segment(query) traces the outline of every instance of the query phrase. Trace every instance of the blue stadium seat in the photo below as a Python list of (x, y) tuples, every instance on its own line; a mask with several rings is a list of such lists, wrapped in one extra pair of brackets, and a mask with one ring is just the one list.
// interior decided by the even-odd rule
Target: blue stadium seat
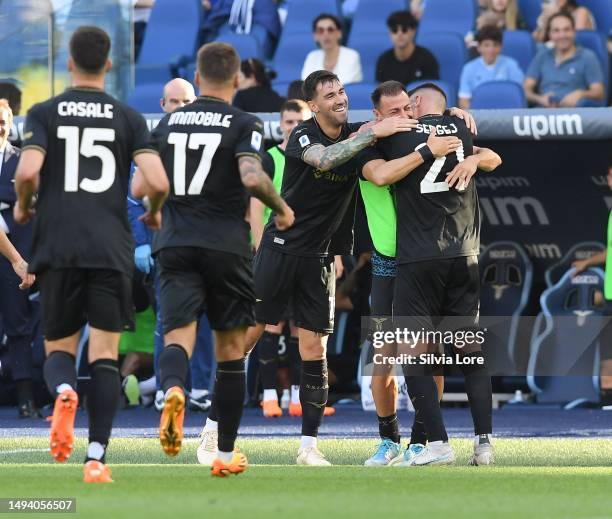
[(360, 35), (352, 31), (349, 39), (348, 46), (359, 52), (360, 55), (364, 82), (375, 82), (376, 68), (376, 63), (379, 55), (392, 46), (387, 34), (382, 32), (364, 34)]
[[(476, 16), (476, 10), (474, 0), (427, 0), (424, 12), (419, 24), (419, 33), (438, 32), (453, 32), (458, 34), (463, 37), (472, 30), (475, 24)], [(375, 5), (379, 2), (371, 2)]]
[(312, 22), (320, 13), (328, 13), (336, 16), (341, 19), (341, 15), (338, 6), (337, 0), (293, 0), (289, 6), (285, 23), (283, 29), (287, 34), (306, 33), (312, 34)]
[(403, 0), (373, 0), (365, 1), (361, 0), (354, 15), (351, 30), (351, 34), (358, 38), (364, 34), (373, 33), (381, 35), (386, 31), (386, 21), (389, 15), (395, 11), (406, 10), (406, 2)]
[(349, 100), (349, 109), (359, 109), (368, 110), (372, 108), (371, 97), (370, 99), (371, 94), (377, 85), (374, 83), (361, 82), (363, 83), (354, 83), (345, 85), (345, 90)]
[(305, 33), (291, 34), (284, 32), (280, 40), (274, 59), (274, 69), (277, 73), (277, 79), (280, 81), (291, 81), (301, 79), (301, 73), (305, 58), (310, 51), (316, 48), (311, 33)]
[(291, 81), (276, 81), (276, 80), (272, 82), (272, 87), (279, 95), (283, 97), (287, 97), (288, 93), (288, 89), (291, 83)]
[(475, 109), (501, 109), (524, 108), (528, 107), (522, 85), (511, 81), (491, 81), (481, 84), (475, 88), (472, 94), (470, 108)]
[(503, 37), (502, 54), (513, 58), (517, 61), (523, 72), (526, 72), (536, 52), (536, 48), (535, 43), (530, 32), (522, 30), (514, 30), (512, 31), (505, 31)]
[(567, 271), (559, 282), (542, 293), (540, 300), (543, 316), (540, 328), (531, 345), (531, 352), (527, 373), (527, 381), (530, 388), (535, 394), (537, 402), (565, 404), (565, 408), (571, 408), (586, 402), (599, 402), (599, 335), (606, 320), (603, 307), (597, 303), (595, 293), (603, 291), (604, 272), (598, 268), (591, 268), (575, 277), (573, 269)]
[(147, 84), (137, 85), (128, 98), (128, 105), (142, 113), (160, 113), (162, 110), (160, 106), (160, 100), (163, 95), (163, 90), (165, 83), (151, 83)]
[(216, 41), (224, 42), (232, 45), (237, 51), (241, 60), (252, 58), (263, 59), (258, 40), (252, 34), (237, 34), (228, 30), (227, 32), (221, 32), (216, 39)]
[(467, 59), (467, 52), (464, 40), (459, 34), (445, 32), (437, 33), (426, 33), (420, 30), (417, 36), (417, 43), (431, 51), (438, 61), (440, 72), (440, 80), (450, 83), (457, 90), (462, 69)]
[[(481, 253), (479, 259), (479, 266), (481, 275), (480, 314), (484, 316), (502, 316), (506, 317), (488, 326), (491, 333), (505, 341), (498, 345), (502, 348), (490, 357), (494, 364), (491, 368), (505, 375), (511, 375), (526, 359), (526, 355), (517, 352), (520, 318), (529, 300), (533, 278), (533, 267), (528, 255), (522, 246), (516, 242), (500, 241), (489, 244)], [(504, 365), (504, 361), (510, 364)]]
[(607, 92), (609, 80), (609, 57), (607, 47), (607, 38), (597, 31), (587, 30), (576, 31), (576, 40), (578, 44), (595, 52), (601, 64), (604, 77), (604, 82)]
[(612, 31), (612, 0), (580, 0), (579, 5), (587, 8), (592, 12), (596, 22), (596, 26), (597, 30), (606, 36), (609, 36)]
[(202, 5), (200, 0), (157, 0), (152, 10), (136, 68), (136, 84), (165, 82), (172, 78), (172, 68), (177, 66), (180, 62), (192, 59), (195, 53), (198, 41), (202, 15)]
[(545, 272), (545, 279), (547, 287), (550, 287), (556, 284), (571, 267), (572, 263), (575, 261), (587, 258), (606, 249), (603, 243), (599, 242), (580, 242), (571, 247), (565, 255), (556, 263), (550, 266)]
[(530, 31), (534, 31), (537, 26), (537, 21), (542, 11), (542, 0), (518, 0), (519, 11), (526, 23)]
[(445, 93), (447, 97), (447, 102), (449, 107), (456, 106), (457, 104), (457, 90), (454, 86), (449, 83), (443, 81), (435, 80), (418, 80), (420, 81), (415, 81), (407, 85), (407, 90), (409, 91), (414, 88), (424, 83), (433, 83), (440, 87)]

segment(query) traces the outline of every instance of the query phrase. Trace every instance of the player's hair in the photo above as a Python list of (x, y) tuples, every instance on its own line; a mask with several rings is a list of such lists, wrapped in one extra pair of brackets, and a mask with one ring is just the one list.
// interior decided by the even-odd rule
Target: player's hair
[(281, 117), (284, 112), (289, 111), (296, 112), (300, 113), (306, 111), (311, 111), (306, 103), (306, 102), (300, 99), (289, 99), (284, 101), (280, 109), (280, 113)]
[(394, 80), (390, 80), (382, 83), (378, 85), (371, 95), (371, 99), (373, 104), (375, 108), (378, 108), (381, 98), (385, 96), (393, 96), (398, 95), (403, 92), (407, 92), (405, 86), (400, 82)]
[(316, 94), (316, 90), (319, 84), (323, 84), (333, 82), (339, 82), (339, 79), (337, 75), (326, 70), (317, 70), (308, 75), (302, 86), (302, 90), (306, 101), (312, 100)]
[(475, 39), (479, 44), (486, 40), (491, 40), (501, 45), (503, 40), (503, 34), (500, 28), (492, 25), (488, 25), (481, 28), (476, 34)]
[(337, 17), (332, 14), (328, 13), (322, 13), (317, 16), (313, 21), (312, 26), (312, 31), (316, 33), (316, 28), (319, 21), (327, 19), (331, 19), (338, 30), (342, 30), (342, 25), (341, 21)]
[(107, 33), (98, 27), (92, 26), (81, 26), (76, 29), (69, 42), (70, 54), (76, 66), (85, 73), (92, 74), (98, 74), (102, 72), (109, 55), (111, 45), (111, 41)]
[(7, 99), (3, 98), (0, 98), (0, 110), (4, 110), (8, 112), (11, 118), (13, 117), (13, 113), (9, 103)]
[(241, 62), (240, 68), (245, 77), (254, 77), (257, 85), (268, 87), (270, 86), (270, 80), (276, 77), (275, 73), (267, 70), (264, 64), (259, 60), (255, 58), (250, 58)]
[(197, 59), (198, 75), (207, 81), (214, 83), (226, 83), (232, 80), (239, 70), (240, 64), (240, 59), (238, 53), (232, 45), (221, 42), (212, 42), (204, 45), (200, 48), (197, 54)]
[(22, 92), (17, 86), (12, 83), (6, 82), (0, 82), (0, 98), (5, 99), (8, 103), (12, 110), (15, 115), (19, 115), (21, 107), (22, 97)]
[(394, 31), (399, 27), (406, 29), (417, 29), (418, 25), (418, 21), (410, 11), (395, 11), (387, 18), (386, 23), (387, 27), (392, 31)]
[(441, 95), (444, 99), (445, 103), (445, 109), (448, 102), (446, 94), (443, 89), (434, 83), (428, 82), (429, 83), (424, 83), (410, 90), (407, 94), (411, 97), (418, 92), (422, 90), (432, 90), (436, 92)]

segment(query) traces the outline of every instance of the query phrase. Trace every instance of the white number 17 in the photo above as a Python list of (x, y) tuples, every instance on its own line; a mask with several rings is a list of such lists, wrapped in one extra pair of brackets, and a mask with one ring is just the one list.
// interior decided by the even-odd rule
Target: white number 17
[(173, 182), (175, 195), (182, 196), (186, 194), (186, 153), (187, 147), (192, 150), (196, 150), (202, 146), (204, 147), (202, 153), (201, 159), (187, 191), (187, 195), (200, 195), (207, 177), (210, 172), (212, 159), (221, 141), (222, 137), (220, 133), (192, 133), (192, 134), (172, 132), (168, 136), (168, 143), (174, 145), (174, 167)]

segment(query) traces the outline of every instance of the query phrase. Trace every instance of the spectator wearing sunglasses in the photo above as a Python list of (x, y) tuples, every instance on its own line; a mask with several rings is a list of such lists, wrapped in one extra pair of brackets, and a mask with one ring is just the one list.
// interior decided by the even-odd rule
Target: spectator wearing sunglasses
[(439, 79), (439, 68), (437, 60), (429, 50), (423, 47), (416, 45), (414, 41), (418, 24), (417, 19), (408, 11), (396, 11), (387, 18), (387, 27), (394, 47), (381, 54), (377, 60), (376, 73), (376, 80), (380, 82), (395, 80), (405, 85), (418, 80), (434, 80)]
[(306, 57), (302, 70), (301, 79), (303, 80), (314, 71), (323, 69), (332, 72), (337, 75), (342, 84), (360, 82), (363, 78), (359, 52), (341, 45), (342, 35), (342, 24), (338, 18), (330, 14), (320, 14), (313, 22), (313, 31), (315, 41), (320, 48), (312, 51)]

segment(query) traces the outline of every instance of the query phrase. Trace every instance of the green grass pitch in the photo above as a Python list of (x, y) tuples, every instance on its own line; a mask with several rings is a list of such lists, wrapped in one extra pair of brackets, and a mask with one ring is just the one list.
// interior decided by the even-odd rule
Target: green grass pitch
[(376, 444), (375, 440), (336, 439), (320, 441), (320, 448), (335, 466), (330, 468), (293, 467), (298, 443), (293, 439), (239, 439), (239, 445), (249, 458), (251, 465), (245, 474), (224, 479), (211, 478), (207, 468), (197, 465), (195, 459), (196, 440), (188, 440), (177, 459), (165, 458), (156, 439), (113, 439), (107, 456), (116, 483), (110, 485), (87, 485), (81, 482), (81, 464), (86, 444), (80, 439), (69, 464), (54, 464), (44, 451), (47, 441), (43, 438), (0, 439), (0, 497), (76, 497), (77, 514), (56, 514), (52, 516), (95, 518), (182, 518), (217, 517), (282, 519), (331, 517), (336, 518), (436, 517), (591, 518), (612, 516), (612, 439), (496, 439), (496, 465), (492, 467), (466, 467), (471, 450), (471, 440), (453, 440), (458, 462), (451, 467), (399, 468), (368, 468), (361, 466)]

